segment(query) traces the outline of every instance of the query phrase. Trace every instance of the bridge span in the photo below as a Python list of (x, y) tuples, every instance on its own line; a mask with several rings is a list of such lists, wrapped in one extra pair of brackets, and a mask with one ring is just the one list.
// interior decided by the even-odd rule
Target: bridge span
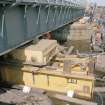
[(73, 2), (68, 0), (0, 0), (0, 55), (2, 55), (32, 40), (39, 35), (44, 33), (52, 31), (58, 29), (58, 28), (70, 23), (77, 19), (78, 19), (83, 16), (84, 12), (84, 8), (77, 2)]

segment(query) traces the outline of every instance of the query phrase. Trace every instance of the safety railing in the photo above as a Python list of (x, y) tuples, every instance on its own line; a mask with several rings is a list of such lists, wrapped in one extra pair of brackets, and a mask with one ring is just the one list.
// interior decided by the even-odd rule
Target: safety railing
[(0, 3), (11, 3), (15, 2), (20, 3), (27, 3), (32, 4), (30, 3), (35, 4), (35, 3), (38, 4), (42, 4), (55, 5), (69, 6), (72, 7), (76, 8), (80, 7), (78, 8), (83, 7), (78, 3), (80, 2), (74, 2), (70, 0), (0, 0)]

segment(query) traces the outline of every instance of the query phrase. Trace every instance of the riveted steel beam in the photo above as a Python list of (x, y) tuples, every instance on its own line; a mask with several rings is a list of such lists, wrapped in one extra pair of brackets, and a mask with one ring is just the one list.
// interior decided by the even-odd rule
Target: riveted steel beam
[(83, 16), (84, 12), (84, 8), (76, 4), (70, 2), (66, 0), (0, 0), (0, 55), (2, 55), (8, 52), (13, 49), (18, 47), (30, 41), (34, 38), (41, 34), (52, 31), (69, 23)]

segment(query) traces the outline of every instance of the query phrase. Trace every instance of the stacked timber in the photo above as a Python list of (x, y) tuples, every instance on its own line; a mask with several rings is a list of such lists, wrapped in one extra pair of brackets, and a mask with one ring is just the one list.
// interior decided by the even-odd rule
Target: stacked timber
[(83, 51), (89, 51), (90, 49), (90, 38), (91, 40), (92, 31), (88, 24), (82, 24), (78, 22), (75, 23), (70, 26), (70, 34), (68, 40), (69, 38), (69, 43), (68, 41), (69, 44), (67, 45), (73, 45), (74, 46), (76, 50)]
[(95, 70), (101, 73), (105, 73), (105, 54), (103, 53), (99, 54), (98, 53), (95, 66)]
[(43, 39), (41, 40), (36, 44), (34, 44), (27, 46), (22, 47), (15, 50), (8, 54), (8, 58), (9, 60), (13, 60), (21, 62), (26, 64), (39, 65), (45, 65), (50, 62), (51, 59), (56, 55), (57, 51), (57, 42), (58, 41), (54, 40)]
[[(50, 66), (45, 67), (41, 68), (40, 68), (29, 66), (23, 65), (25, 66), (21, 67), (9, 64), (10, 65), (5, 65), (0, 68), (1, 69), (2, 77), (3, 81), (5, 81), (10, 84), (23, 85), (25, 85), (34, 88), (44, 89), (44, 90), (56, 92), (66, 94), (70, 91), (71, 91), (76, 95), (73, 97), (83, 98), (81, 99), (86, 99), (90, 100), (92, 98), (94, 82), (94, 75), (90, 73), (91, 74), (85, 74), (81, 73), (81, 74), (75, 72), (69, 73), (67, 73), (60, 70), (62, 69), (52, 67)], [(76, 69), (74, 68), (78, 69), (78, 67), (73, 68)], [(80, 70), (83, 71), (85, 72), (85, 70)], [(61, 81), (63, 82), (60, 82)]]

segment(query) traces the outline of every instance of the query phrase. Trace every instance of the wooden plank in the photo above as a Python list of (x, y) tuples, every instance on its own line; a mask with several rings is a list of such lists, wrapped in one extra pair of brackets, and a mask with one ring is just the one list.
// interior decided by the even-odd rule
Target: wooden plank
[[(44, 94), (47, 92), (43, 89), (37, 88), (33, 88), (29, 87), (31, 88), (31, 93), (35, 93)], [(23, 87), (26, 85), (14, 85), (11, 87), (12, 89), (23, 90)]]
[(105, 91), (105, 87), (96, 87), (95, 89), (94, 87), (94, 92), (99, 92), (104, 93)]
[(67, 52), (66, 51), (66, 55), (67, 55), (71, 54), (74, 48), (74, 46), (71, 46)]
[(53, 94), (55, 95), (51, 95), (48, 97), (54, 98), (58, 100), (64, 101), (68, 103), (78, 104), (77, 105), (79, 104), (80, 105), (97, 105), (97, 103), (84, 100), (75, 98), (73, 98), (63, 95), (57, 94)]
[(70, 74), (62, 72), (55, 70), (57, 71), (50, 71), (49, 73), (49, 69), (48, 71), (46, 68), (38, 71), (37, 72), (37, 73), (44, 74), (57, 76), (62, 77), (69, 78), (73, 77), (74, 78), (86, 80), (91, 80), (89, 81), (95, 80), (94, 75), (92, 74), (87, 75), (75, 74)]

